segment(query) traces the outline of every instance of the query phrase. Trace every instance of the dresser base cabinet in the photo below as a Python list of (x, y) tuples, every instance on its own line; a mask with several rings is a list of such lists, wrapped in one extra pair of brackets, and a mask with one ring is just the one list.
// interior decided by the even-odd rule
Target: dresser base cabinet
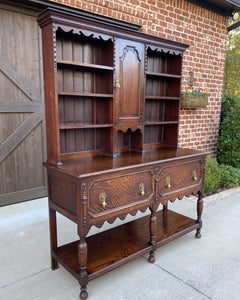
[[(124, 154), (117, 158), (101, 157), (101, 165), (98, 158), (84, 158), (64, 161), (62, 166), (58, 167), (45, 164), (48, 170), (49, 202), (50, 229), (51, 245), (52, 269), (56, 269), (60, 262), (79, 282), (81, 286), (80, 299), (86, 299), (88, 295), (87, 290), (87, 285), (89, 281), (128, 262), (145, 254), (149, 254), (149, 262), (155, 262), (154, 251), (160, 246), (178, 237), (195, 230), (197, 239), (201, 237), (200, 231), (202, 226), (201, 218), (203, 206), (202, 196), (204, 183), (205, 161), (206, 153), (202, 153), (195, 150), (179, 149), (180, 150), (149, 151), (144, 154)], [(56, 211), (62, 214), (77, 224), (79, 240), (59, 247), (57, 242)], [(181, 215), (168, 209), (168, 201), (173, 201), (184, 196), (190, 196), (192, 193), (198, 196), (196, 215), (196, 220)], [(139, 211), (145, 212), (149, 208), (150, 214), (119, 226), (91, 236), (87, 236), (90, 229), (93, 225), (100, 227), (106, 222), (113, 223), (118, 217), (123, 220), (129, 214), (134, 215)], [(95, 165), (99, 166), (95, 171), (91, 171)]]

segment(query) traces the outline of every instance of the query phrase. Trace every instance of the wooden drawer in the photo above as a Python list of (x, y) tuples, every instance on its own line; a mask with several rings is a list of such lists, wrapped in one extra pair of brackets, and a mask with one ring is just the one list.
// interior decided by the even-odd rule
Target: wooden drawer
[(152, 197), (153, 193), (153, 175), (151, 171), (145, 171), (126, 175), (116, 176), (109, 177), (109, 179), (103, 179), (95, 180), (91, 185), (88, 190), (88, 210), (89, 214), (95, 217), (108, 213), (115, 211), (125, 209), (134, 206), (134, 205), (139, 206), (142, 204), (146, 206), (146, 202), (149, 202)]
[(200, 185), (202, 182), (202, 164), (201, 160), (197, 160), (193, 161), (182, 162), (177, 162), (171, 165), (163, 166), (159, 174), (159, 179), (158, 192), (162, 198), (163, 197), (183, 190), (190, 189)]

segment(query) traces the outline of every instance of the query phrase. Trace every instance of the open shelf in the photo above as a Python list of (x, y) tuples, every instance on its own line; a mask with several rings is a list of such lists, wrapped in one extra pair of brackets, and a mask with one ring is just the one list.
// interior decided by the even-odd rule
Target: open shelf
[(90, 127), (92, 126), (85, 126), (87, 127), (61, 129), (59, 130), (60, 140), (60, 154), (75, 153), (79, 153), (79, 158), (82, 151), (82, 153), (89, 151), (90, 155), (92, 150), (98, 150), (104, 153), (108, 152), (108, 146), (111, 142), (111, 136), (112, 126), (105, 127), (103, 126), (96, 127), (96, 126)]
[(178, 101), (173, 101), (161, 100), (161, 101), (154, 99), (150, 100), (152, 101), (146, 101), (145, 106), (145, 121), (146, 121), (145, 125), (153, 125), (160, 124), (158, 125), (165, 124), (178, 124), (179, 117), (178, 113), (179, 103)]
[(180, 97), (176, 97), (160, 96), (150, 96), (146, 95), (145, 98), (147, 100), (180, 100)]
[[(149, 222), (150, 216), (146, 216), (141, 218), (111, 229), (97, 234), (93, 236), (87, 237), (86, 241), (88, 246), (87, 272), (90, 280), (116, 268), (121, 265), (133, 259), (141, 256), (150, 252), (151, 248), (149, 245), (150, 234), (149, 233)], [(194, 230), (200, 226), (194, 220), (169, 210), (162, 210), (157, 213), (157, 219), (156, 242), (158, 247), (182, 235)], [(59, 247), (53, 254), (54, 258), (58, 260), (68, 271), (78, 279), (79, 279), (80, 270), (78, 256), (78, 241)]]
[(92, 70), (113, 71), (113, 67), (109, 66), (93, 64), (89, 63), (77, 62), (75, 61), (59, 60), (57, 62), (58, 65), (63, 66), (75, 67), (83, 69)]
[(168, 53), (163, 53), (159, 51), (155, 51), (148, 48), (147, 51), (147, 72), (150, 73), (162, 73), (172, 75), (174, 76), (177, 75), (181, 76), (181, 63), (182, 59), (181, 55), (176, 55)]
[(180, 82), (181, 82), (180, 78), (171, 78), (161, 77), (163, 78), (157, 77), (151, 77), (146, 79), (146, 93), (145, 98), (152, 99), (149, 97), (154, 97), (168, 99), (166, 98), (173, 99), (180, 98)]
[(81, 124), (77, 125), (79, 124), (67, 125), (61, 125), (60, 123), (59, 129), (76, 129), (80, 128), (78, 129), (84, 128), (82, 129), (87, 128), (109, 128), (113, 127), (113, 124)]
[(65, 32), (59, 28), (56, 33), (57, 39), (56, 43), (57, 49), (57, 61), (60, 62), (65, 61), (69, 62), (73, 61), (85, 64), (90, 64), (108, 66), (113, 67), (113, 43), (111, 39), (104, 41), (99, 35), (97, 39), (92, 36), (86, 37), (83, 33), (77, 34), (72, 33), (74, 32)]
[(154, 77), (159, 77), (174, 78), (181, 78), (181, 76), (179, 75), (172, 74), (162, 73), (152, 72), (146, 71), (146, 75)]

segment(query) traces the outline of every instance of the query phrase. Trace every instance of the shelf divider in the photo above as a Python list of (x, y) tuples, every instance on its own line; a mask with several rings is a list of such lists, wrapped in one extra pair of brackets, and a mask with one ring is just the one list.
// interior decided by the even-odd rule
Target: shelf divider
[(170, 96), (172, 97), (166, 96), (158, 96), (146, 95), (145, 98), (147, 100), (176, 100), (176, 101), (180, 100), (180, 97), (176, 96), (177, 97), (174, 97)]
[(60, 124), (59, 127), (59, 129), (77, 129), (94, 128), (109, 128), (113, 127), (113, 124), (81, 124), (77, 125), (77, 124), (70, 125), (66, 125)]
[(173, 74), (166, 73), (162, 73), (152, 72), (146, 71), (146, 75), (154, 77), (158, 77), (173, 78), (177, 79), (181, 78), (181, 75)]
[(59, 65), (66, 66), (77, 67), (85, 69), (94, 70), (112, 71), (113, 69), (113, 67), (111, 66), (102, 65), (86, 63), (72, 61), (62, 60), (58, 60), (57, 63)]
[(145, 126), (156, 125), (169, 125), (174, 124), (172, 125), (177, 124), (180, 122), (176, 121), (158, 121), (154, 122), (153, 120), (153, 122), (149, 121), (150, 122), (146, 121), (145, 124)]
[(93, 98), (91, 97), (102, 98), (112, 98), (113, 96), (113, 94), (109, 94), (93, 93), (76, 92), (64, 91), (59, 91), (58, 94), (60, 96), (68, 96), (85, 97), (89, 97)]

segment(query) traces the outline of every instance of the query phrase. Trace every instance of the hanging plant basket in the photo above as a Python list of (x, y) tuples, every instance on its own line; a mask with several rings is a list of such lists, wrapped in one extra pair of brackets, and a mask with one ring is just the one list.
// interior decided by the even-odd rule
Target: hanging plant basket
[(207, 94), (205, 90), (194, 88), (193, 87), (195, 83), (194, 76), (194, 72), (191, 70), (189, 73), (189, 78), (187, 79), (187, 83), (189, 87), (186, 91), (182, 91), (181, 94), (181, 108), (194, 108), (196, 109), (203, 108), (207, 107), (209, 94)]
[(208, 96), (204, 95), (205, 96), (197, 95), (191, 95), (190, 93), (188, 94), (182, 94), (181, 99), (181, 107), (184, 108), (205, 108), (207, 106), (208, 102)]

